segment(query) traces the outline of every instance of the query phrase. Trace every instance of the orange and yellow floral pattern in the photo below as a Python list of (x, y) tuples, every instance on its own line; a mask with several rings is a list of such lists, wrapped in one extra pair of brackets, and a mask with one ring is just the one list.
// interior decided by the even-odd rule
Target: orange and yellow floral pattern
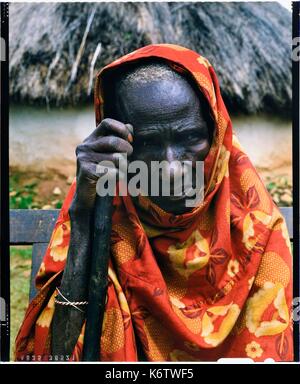
[(263, 353), (263, 351), (261, 347), (257, 342), (253, 341), (252, 342), (246, 345), (245, 351), (248, 357), (252, 358), (253, 359), (260, 357)]
[[(114, 197), (114, 207), (106, 302), (101, 340), (100, 361), (139, 361), (138, 342), (148, 361), (215, 361), (221, 358), (242, 357), (262, 361), (269, 358), (279, 361), (293, 361), (293, 337), (291, 323), (292, 293), (292, 258), (289, 238), (285, 222), (232, 129), (231, 121), (222, 98), (217, 77), (211, 64), (204, 57), (186, 48), (170, 44), (154, 44), (139, 49), (124, 56), (108, 65), (97, 74), (95, 89), (95, 102), (96, 124), (101, 121), (105, 101), (101, 81), (103, 74), (109, 75), (111, 69), (149, 57), (156, 57), (163, 60), (180, 73), (191, 75), (210, 106), (215, 125), (212, 145), (204, 163), (205, 181), (204, 201), (187, 213), (177, 216), (164, 211), (145, 197), (141, 197), (135, 204), (129, 196)], [(68, 211), (76, 189), (75, 179), (62, 207), (47, 250), (36, 278), (38, 293), (29, 306), (16, 340), (16, 360), (39, 354), (47, 361), (51, 353), (51, 323), (55, 309), (54, 297), (66, 264), (71, 229)], [(74, 360), (82, 360), (85, 323), (72, 355)]]
[(67, 221), (58, 226), (54, 230), (50, 244), (50, 255), (53, 259), (55, 261), (63, 261), (65, 260), (67, 256), (68, 246), (68, 240), (70, 233), (70, 221)]

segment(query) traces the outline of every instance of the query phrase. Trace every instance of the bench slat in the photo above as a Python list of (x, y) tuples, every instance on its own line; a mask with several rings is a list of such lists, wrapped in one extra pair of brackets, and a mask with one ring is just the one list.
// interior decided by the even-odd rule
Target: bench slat
[(17, 210), (10, 210), (10, 245), (26, 245), (36, 243), (44, 243), (49, 242), (52, 232), (55, 223), (58, 217), (59, 211), (58, 209), (54, 210), (34, 210), (21, 209)]

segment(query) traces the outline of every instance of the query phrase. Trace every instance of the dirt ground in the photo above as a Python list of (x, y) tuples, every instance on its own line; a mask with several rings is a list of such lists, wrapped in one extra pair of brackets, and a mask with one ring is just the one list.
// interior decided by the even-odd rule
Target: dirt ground
[[(52, 169), (42, 172), (37, 172), (30, 170), (25, 171), (17, 168), (10, 168), (10, 192), (11, 208), (27, 208), (32, 209), (36, 208), (41, 209), (41, 208), (46, 209), (60, 208), (65, 197), (75, 176), (75, 173), (67, 173), (62, 172), (58, 169)], [(26, 204), (25, 197), (29, 198)]]

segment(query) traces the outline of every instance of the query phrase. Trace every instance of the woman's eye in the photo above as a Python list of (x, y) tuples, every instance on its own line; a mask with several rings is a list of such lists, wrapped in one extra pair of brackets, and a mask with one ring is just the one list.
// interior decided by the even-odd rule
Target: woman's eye
[(189, 132), (191, 133), (186, 133), (183, 138), (187, 143), (191, 143), (194, 144), (202, 141), (206, 139), (206, 135), (202, 132)]
[(143, 140), (138, 140), (138, 146), (144, 147), (148, 147), (153, 146), (158, 144), (155, 141), (147, 139), (141, 139)]
[(146, 140), (143, 140), (142, 142), (142, 146), (145, 147), (152, 145), (150, 144), (152, 143)]
[(185, 137), (186, 140), (189, 141), (199, 141), (201, 139), (201, 135), (194, 133), (189, 133), (191, 134), (187, 134)]

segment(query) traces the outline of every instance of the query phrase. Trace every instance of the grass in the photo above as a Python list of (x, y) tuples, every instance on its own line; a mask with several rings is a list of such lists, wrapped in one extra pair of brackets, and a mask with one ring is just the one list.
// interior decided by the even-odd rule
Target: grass
[(10, 356), (11, 360), (13, 360), (14, 346), (16, 336), (24, 317), (24, 315), (28, 305), (28, 301), (30, 284), (31, 262), (32, 246), (10, 246), (10, 283), (11, 287), (10, 306), (11, 313), (10, 334), (10, 347), (11, 345)]

